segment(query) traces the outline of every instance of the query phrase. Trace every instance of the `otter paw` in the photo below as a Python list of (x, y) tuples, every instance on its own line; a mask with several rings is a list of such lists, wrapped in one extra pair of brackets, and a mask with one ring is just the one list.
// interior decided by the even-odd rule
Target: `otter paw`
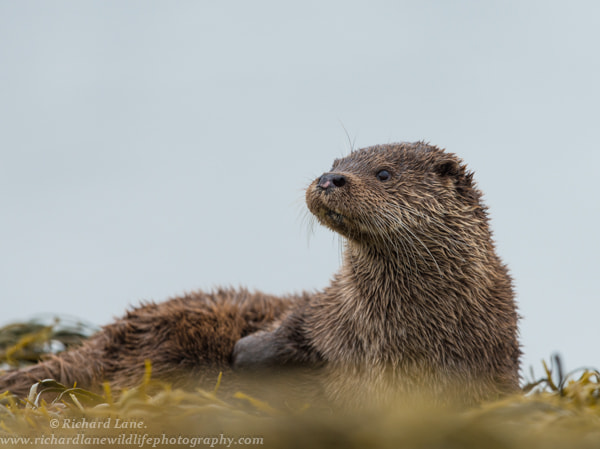
[(245, 337), (237, 341), (234, 347), (232, 358), (232, 366), (234, 370), (247, 369), (258, 369), (275, 365), (277, 364), (277, 351), (274, 336), (269, 332), (258, 332)]

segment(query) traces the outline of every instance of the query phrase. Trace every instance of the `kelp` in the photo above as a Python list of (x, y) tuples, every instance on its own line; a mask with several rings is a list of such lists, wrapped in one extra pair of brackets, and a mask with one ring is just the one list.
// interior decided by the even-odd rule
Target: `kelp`
[(0, 367), (9, 368), (21, 367), (38, 362), (45, 354), (56, 353), (77, 345), (97, 331), (97, 327), (79, 320), (63, 317), (41, 316), (25, 322), (18, 322), (6, 325), (0, 328)]

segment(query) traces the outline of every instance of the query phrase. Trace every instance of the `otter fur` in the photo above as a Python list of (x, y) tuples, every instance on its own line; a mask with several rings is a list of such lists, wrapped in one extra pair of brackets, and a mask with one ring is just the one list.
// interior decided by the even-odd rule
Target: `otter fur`
[(497, 256), (482, 196), (465, 164), (456, 156), (423, 142), (375, 146), (355, 151), (335, 161), (332, 168), (313, 182), (306, 191), (307, 206), (319, 222), (344, 237), (345, 247), (342, 266), (328, 287), (318, 292), (279, 297), (239, 290), (221, 290), (211, 293), (198, 292), (161, 303), (142, 305), (103, 329), (81, 346), (29, 367), (0, 377), (0, 387), (23, 396), (34, 381), (49, 377), (68, 384), (92, 388), (105, 380), (117, 387), (133, 386), (142, 379), (145, 359), (152, 362), (153, 376), (185, 388), (194, 388), (220, 371), (277, 370), (286, 366), (313, 369), (326, 397), (335, 402), (357, 405), (424, 391), (440, 400), (460, 398), (462, 402), (473, 403), (518, 390), (519, 380), (518, 320), (512, 283), (506, 267)]

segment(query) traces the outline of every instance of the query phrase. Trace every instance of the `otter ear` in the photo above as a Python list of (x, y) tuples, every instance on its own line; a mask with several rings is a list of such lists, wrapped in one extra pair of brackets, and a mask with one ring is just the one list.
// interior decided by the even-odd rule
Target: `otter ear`
[(463, 174), (464, 170), (458, 161), (449, 158), (442, 160), (436, 162), (434, 166), (434, 171), (443, 176), (453, 177), (456, 178)]
[(473, 174), (472, 172), (468, 172), (465, 165), (463, 165), (455, 159), (451, 158), (447, 158), (436, 162), (434, 166), (435, 172), (444, 177), (450, 178), (454, 184), (459, 194), (476, 204), (478, 200), (477, 191), (474, 187)]

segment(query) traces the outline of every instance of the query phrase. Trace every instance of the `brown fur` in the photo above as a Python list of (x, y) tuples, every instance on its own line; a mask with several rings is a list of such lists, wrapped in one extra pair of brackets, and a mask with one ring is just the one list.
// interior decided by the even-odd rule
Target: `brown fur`
[(130, 311), (122, 318), (106, 326), (79, 347), (50, 358), (43, 362), (24, 369), (9, 372), (0, 378), (0, 391), (8, 390), (21, 397), (26, 396), (32, 384), (43, 379), (52, 378), (66, 385), (72, 385), (76, 382), (78, 386), (94, 390), (101, 390), (103, 381), (107, 381), (115, 387), (132, 387), (139, 384), (144, 374), (146, 359), (152, 362), (152, 378), (170, 382), (175, 386), (186, 388), (215, 385), (219, 372), (229, 367), (231, 354), (236, 341), (248, 334), (263, 328), (291, 306), (307, 302), (308, 294), (280, 298), (260, 293), (251, 293), (246, 290), (221, 289), (211, 293), (197, 292), (156, 304), (149, 303)]
[[(221, 290), (212, 294), (197, 293), (158, 304), (151, 304), (135, 309), (91, 338), (81, 348), (62, 354), (31, 368), (6, 375), (0, 381), (0, 390), (7, 388), (22, 396), (33, 381), (46, 377), (90, 387), (105, 379), (119, 386), (132, 386), (142, 378), (144, 359), (153, 361), (154, 376), (188, 388), (233, 363), (234, 369), (291, 366), (313, 366), (318, 373), (328, 399), (358, 405), (421, 389), (443, 398), (457, 394), (464, 402), (474, 402), (518, 389), (520, 351), (517, 339), (517, 317), (510, 277), (495, 251), (481, 194), (460, 158), (423, 143), (368, 147), (335, 161), (331, 171), (313, 182), (306, 193), (308, 207), (321, 223), (344, 236), (346, 242), (343, 265), (328, 287), (314, 295), (280, 298), (244, 291)], [(388, 171), (389, 179), (377, 179), (382, 169)]]
[[(234, 364), (241, 367), (293, 363), (319, 363), (324, 365), (325, 393), (332, 399), (357, 405), (380, 402), (397, 394), (425, 393), (442, 402), (451, 398), (470, 403), (518, 390), (520, 349), (517, 339), (517, 316), (510, 276), (495, 251), (481, 194), (462, 161), (454, 155), (423, 143), (378, 146), (360, 150), (334, 162), (332, 169), (310, 185), (306, 193), (308, 207), (321, 223), (344, 236), (346, 241), (343, 265), (329, 287), (318, 293), (309, 303), (294, 310), (276, 330), (248, 336), (235, 345)], [(379, 180), (376, 175), (382, 170), (388, 171), (389, 180)]]

